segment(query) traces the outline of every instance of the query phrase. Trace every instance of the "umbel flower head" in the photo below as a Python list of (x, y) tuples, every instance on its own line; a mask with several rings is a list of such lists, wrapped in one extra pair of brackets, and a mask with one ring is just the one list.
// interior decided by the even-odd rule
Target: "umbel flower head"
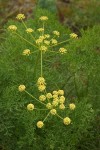
[(67, 117), (63, 119), (63, 123), (66, 125), (69, 125), (71, 123), (71, 119), (68, 117)]
[(26, 88), (25, 85), (20, 85), (18, 88), (19, 91), (21, 92), (25, 91)]
[(25, 49), (23, 52), (23, 55), (25, 55), (29, 56), (31, 53), (29, 49)]
[(39, 121), (38, 120), (37, 125), (38, 128), (42, 128), (44, 125), (45, 124), (41, 121)]
[(23, 14), (19, 14), (15, 17), (19, 20), (21, 20), (25, 19), (25, 15)]
[(78, 35), (74, 33), (72, 33), (71, 32), (70, 37), (73, 38), (77, 39), (78, 37)]
[(10, 25), (8, 28), (8, 30), (15, 31), (17, 30), (17, 27), (14, 25)]
[(74, 103), (70, 103), (72, 104), (69, 104), (69, 108), (72, 110), (74, 110), (76, 107)]
[(39, 19), (42, 21), (44, 21), (48, 20), (48, 17), (46, 16), (41, 16)]
[(31, 28), (27, 28), (26, 31), (27, 33), (31, 33), (35, 31)]
[(31, 103), (27, 105), (27, 110), (31, 111), (32, 110), (34, 109), (34, 105)]

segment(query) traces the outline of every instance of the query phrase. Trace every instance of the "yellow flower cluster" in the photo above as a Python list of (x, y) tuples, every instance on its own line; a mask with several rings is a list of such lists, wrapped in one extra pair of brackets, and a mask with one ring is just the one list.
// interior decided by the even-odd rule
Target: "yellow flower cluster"
[(27, 28), (26, 31), (27, 33), (31, 33), (35, 31), (31, 28)]
[(48, 51), (47, 50), (47, 47), (43, 45), (43, 46), (40, 47), (40, 50), (44, 52)]
[(44, 21), (48, 20), (48, 17), (46, 16), (41, 16), (39, 19), (42, 21)]
[(29, 49), (25, 49), (23, 52), (23, 55), (25, 55), (29, 56), (31, 53)]
[(14, 25), (10, 25), (8, 28), (8, 30), (15, 31), (17, 30), (17, 27)]
[(44, 28), (43, 28), (36, 29), (40, 32), (44, 31)]
[(26, 88), (25, 85), (20, 85), (18, 88), (19, 91), (21, 92), (25, 91)]
[(74, 33), (72, 33), (71, 32), (70, 37), (73, 38), (77, 39), (78, 37), (78, 35)]
[(34, 109), (34, 105), (30, 103), (30, 104), (27, 105), (27, 110), (32, 111)]
[(56, 39), (51, 39), (52, 44), (57, 44), (58, 43)]
[(44, 125), (45, 124), (41, 121), (39, 121), (38, 120), (37, 125), (38, 128), (42, 128)]
[(46, 88), (46, 83), (44, 78), (43, 77), (39, 77), (37, 82), (38, 90), (41, 92), (45, 90)]
[(59, 37), (60, 33), (57, 31), (53, 31), (53, 34)]
[(74, 103), (70, 103), (72, 104), (69, 104), (69, 108), (72, 110), (74, 110), (76, 107)]
[(71, 123), (71, 119), (68, 117), (67, 117), (63, 119), (63, 123), (66, 125), (69, 125)]
[(23, 14), (19, 14), (15, 17), (19, 20), (21, 20), (25, 19), (25, 15)]
[(68, 51), (64, 48), (60, 48), (59, 51), (61, 54), (64, 54)]

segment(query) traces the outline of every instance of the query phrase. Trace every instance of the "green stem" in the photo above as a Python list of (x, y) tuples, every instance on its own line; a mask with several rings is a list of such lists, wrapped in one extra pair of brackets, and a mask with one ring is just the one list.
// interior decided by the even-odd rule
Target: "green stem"
[(48, 47), (53, 47), (66, 42), (71, 40), (69, 39), (64, 41), (63, 41), (59, 43), (55, 44), (51, 46)]
[[(28, 29), (28, 28), (23, 20), (22, 21), (22, 22), (25, 28)], [(35, 40), (35, 39), (31, 33), (30, 32), (31, 37)]]
[(56, 113), (56, 114), (59, 118), (63, 120), (63, 118), (59, 115)]
[(49, 112), (43, 121), (43, 122), (47, 119), (50, 114), (50, 112)]
[(41, 51), (41, 78), (43, 75), (43, 67), (42, 69), (43, 65), (42, 56), (42, 49)]
[(15, 32), (16, 35), (31, 45), (37, 48), (38, 48), (38, 47), (34, 45), (34, 44), (30, 42), (19, 34)]
[(45, 104), (44, 103), (40, 101), (27, 91), (25, 90), (26, 93), (31, 97), (40, 103), (44, 105), (47, 105)]

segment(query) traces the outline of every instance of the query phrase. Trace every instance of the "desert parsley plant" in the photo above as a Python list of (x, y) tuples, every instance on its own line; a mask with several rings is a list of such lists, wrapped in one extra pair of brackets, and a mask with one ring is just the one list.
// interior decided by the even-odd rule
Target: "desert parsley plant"
[[(23, 57), (26, 56), (33, 55), (31, 54), (35, 55), (35, 53), (39, 53), (40, 57), (40, 75), (38, 79), (36, 84), (38, 89), (40, 93), (39, 98), (36, 97), (27, 91), (25, 85), (19, 85), (18, 89), (20, 92), (24, 92), (23, 91), (31, 97), (36, 101), (38, 101), (43, 107), (44, 108), (40, 109), (35, 106), (34, 107), (34, 103), (29, 103), (27, 106), (27, 110), (30, 111), (39, 110), (44, 111), (42, 110), (47, 110), (47, 114), (45, 118), (43, 120), (39, 120), (37, 123), (37, 127), (41, 129), (44, 125), (45, 120), (51, 115), (55, 115), (61, 119), (65, 125), (69, 125), (72, 122), (70, 118), (67, 116), (64, 118), (58, 114), (58, 110), (64, 111), (66, 110), (66, 106), (64, 104), (66, 100), (65, 96), (64, 95), (64, 90), (61, 89), (52, 91), (53, 92), (49, 91), (49, 93), (46, 89), (47, 85), (46, 81), (44, 77), (43, 66), (43, 55), (48, 52), (53, 53), (59, 53), (59, 55), (65, 55), (63, 54), (67, 53), (67, 49), (63, 47), (60, 47), (57, 51), (53, 50), (53, 47), (58, 47), (56, 46), (63, 44), (61, 43), (65, 43), (70, 40), (70, 38), (72, 38), (78, 39), (78, 35), (74, 33), (72, 33), (71, 32), (70, 37), (69, 39), (62, 41), (60, 41), (60, 32), (56, 30), (52, 31), (52, 33), (51, 35), (47, 33), (46, 34), (45, 25), (49, 18), (46, 16), (41, 16), (39, 19), (41, 26), (35, 30), (32, 28), (27, 27), (27, 26), (24, 21), (25, 17), (25, 15), (23, 14), (18, 14), (16, 18), (17, 20), (21, 21), (23, 25), (25, 28), (26, 34), (29, 34), (33, 40), (33, 42), (31, 42), (23, 37), (19, 32), (16, 25), (10, 25), (8, 28), (9, 32), (10, 31), (21, 39), (33, 46), (36, 50), (34, 51), (30, 50), (27, 46), (27, 49), (23, 50), (23, 54), (22, 52)], [(74, 110), (76, 106), (74, 103), (70, 103), (69, 105), (69, 109), (72, 110)], [(37, 37), (37, 32), (39, 32), (39, 37)], [(59, 41), (61, 42), (58, 42)]]

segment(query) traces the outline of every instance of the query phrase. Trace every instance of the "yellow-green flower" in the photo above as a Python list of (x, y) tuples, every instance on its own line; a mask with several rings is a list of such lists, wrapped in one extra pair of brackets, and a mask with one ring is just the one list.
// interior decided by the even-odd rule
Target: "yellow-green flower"
[(44, 21), (48, 20), (48, 17), (46, 16), (41, 16), (39, 19), (42, 21)]
[(39, 91), (41, 92), (45, 90), (46, 88), (46, 86), (44, 85), (39, 85), (38, 88)]
[(44, 28), (43, 28), (36, 29), (40, 32), (44, 31)]
[(55, 95), (58, 95), (58, 91), (53, 91), (54, 96)]
[(34, 109), (34, 105), (31, 103), (27, 105), (27, 110), (31, 111), (32, 110)]
[(50, 39), (50, 35), (48, 34), (44, 34), (44, 37), (48, 39), (49, 37)]
[(35, 31), (31, 28), (27, 28), (26, 31), (27, 33), (31, 33)]
[(68, 51), (64, 48), (60, 48), (59, 51), (61, 54), (64, 54)]
[(47, 103), (46, 106), (46, 108), (51, 109), (52, 107), (51, 103)]
[(63, 123), (66, 125), (69, 125), (71, 123), (71, 119), (68, 117), (67, 117), (63, 119)]
[(41, 121), (39, 121), (38, 120), (37, 125), (38, 128), (42, 128), (44, 125), (45, 124)]
[(59, 37), (60, 33), (57, 31), (53, 31), (53, 34)]
[(41, 51), (46, 52), (47, 51), (47, 47), (45, 46), (41, 46), (40, 49)]
[(54, 100), (52, 103), (52, 106), (56, 107), (57, 105), (58, 107), (58, 101)]
[(56, 115), (57, 112), (56, 109), (51, 109), (50, 112), (52, 115)]
[(25, 15), (23, 14), (18, 14), (16, 18), (19, 20), (21, 20), (25, 19)]
[(60, 104), (59, 107), (59, 109), (64, 110), (65, 109), (65, 105), (64, 104)]
[(8, 28), (8, 30), (15, 31), (17, 30), (17, 27), (14, 25), (10, 25)]
[(74, 110), (76, 107), (74, 103), (70, 103), (72, 104), (69, 104), (69, 108), (72, 110)]
[(46, 96), (49, 100), (50, 99), (52, 98), (52, 94), (51, 93), (47, 93)]
[(65, 97), (64, 96), (60, 96), (59, 103), (62, 104), (65, 102)]
[(58, 43), (56, 39), (53, 39), (51, 40), (52, 44), (57, 44)]
[(58, 94), (60, 95), (64, 95), (64, 90), (58, 90)]
[(50, 41), (46, 40), (44, 40), (44, 43), (47, 45), (51, 44), (50, 43)]
[(26, 89), (25, 85), (20, 85), (18, 88), (19, 91), (21, 92), (25, 90)]
[(28, 55), (28, 57), (31, 53), (29, 49), (26, 49), (23, 51), (23, 55)]
[(78, 37), (78, 35), (74, 33), (72, 33), (71, 32), (70, 37), (73, 38), (77, 39)]
[(38, 85), (45, 84), (45, 79), (43, 77), (39, 77), (37, 83)]
[(46, 100), (46, 96), (44, 95), (40, 95), (39, 100), (41, 101), (45, 101)]

